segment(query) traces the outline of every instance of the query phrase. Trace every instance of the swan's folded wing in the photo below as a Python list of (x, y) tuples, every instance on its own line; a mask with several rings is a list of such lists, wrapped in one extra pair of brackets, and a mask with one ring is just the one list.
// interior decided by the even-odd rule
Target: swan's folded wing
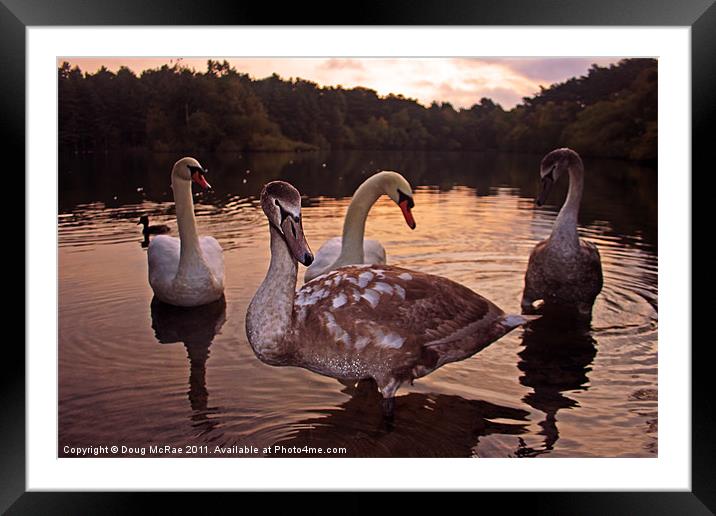
[(180, 253), (180, 242), (178, 238), (162, 235), (153, 237), (147, 249), (149, 277), (150, 284), (154, 285), (158, 282), (167, 279), (171, 280), (175, 276), (178, 269)]
[(220, 244), (214, 237), (208, 236), (200, 237), (200, 244), (205, 261), (216, 278), (223, 286), (224, 278), (224, 267), (223, 250)]
[(595, 297), (601, 290), (603, 286), (603, 275), (600, 254), (596, 245), (592, 242), (580, 239), (580, 256), (582, 264), (582, 279), (585, 285), (590, 285), (593, 291), (592, 293)]
[(364, 263), (371, 264), (386, 264), (386, 252), (383, 246), (379, 241), (375, 240), (364, 240)]
[(477, 334), (483, 333), (503, 314), (502, 310), (487, 299), (464, 286), (446, 278), (412, 271), (400, 273), (399, 277), (408, 278), (403, 284), (406, 292), (405, 301), (399, 304), (397, 310), (401, 315), (399, 324), (408, 331), (412, 331), (422, 346), (431, 346), (456, 344)]
[(402, 355), (404, 363), (410, 363), (406, 356), (411, 355), (416, 363), (425, 359), (435, 366), (473, 354), (506, 332), (498, 322), (504, 314), (501, 309), (488, 300), (465, 287), (445, 278), (387, 265), (383, 266), (344, 267), (330, 273), (323, 278), (305, 285), (298, 291), (295, 303), (297, 321), (310, 331), (317, 331), (316, 337), (323, 338), (325, 330), (337, 340), (343, 340), (362, 353), (387, 355), (394, 351)]
[(315, 278), (328, 271), (330, 267), (336, 260), (340, 254), (342, 246), (342, 237), (335, 237), (328, 240), (319, 248), (314, 257), (314, 261), (307, 269), (304, 276), (304, 282), (307, 282)]

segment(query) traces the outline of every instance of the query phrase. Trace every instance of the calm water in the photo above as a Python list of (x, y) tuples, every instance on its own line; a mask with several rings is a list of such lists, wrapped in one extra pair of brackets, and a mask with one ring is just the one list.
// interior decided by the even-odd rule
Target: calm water
[(591, 330), (578, 330), (554, 323), (516, 330), (468, 360), (451, 364), (399, 391), (393, 428), (382, 421), (377, 395), (369, 382), (350, 392), (336, 381), (296, 368), (266, 366), (255, 357), (245, 338), (244, 319), (247, 304), (266, 273), (269, 256), (267, 224), (255, 198), (265, 182), (279, 178), (292, 182), (304, 195), (304, 231), (314, 251), (329, 237), (340, 235), (343, 215), (354, 190), (366, 176), (380, 169), (400, 170), (415, 187), (417, 230), (409, 231), (397, 207), (384, 197), (374, 206), (367, 224), (367, 237), (380, 239), (387, 250), (389, 263), (446, 276), (475, 290), (509, 311), (517, 311), (530, 248), (548, 235), (567, 186), (558, 184), (547, 207), (534, 208), (540, 156), (358, 152), (296, 155), (198, 155), (216, 192), (195, 196), (200, 233), (217, 237), (224, 249), (227, 279), (224, 303), (187, 311), (152, 303), (140, 226), (135, 226), (140, 214), (149, 213), (152, 223), (168, 223), (177, 235), (168, 179), (175, 155), (130, 155), (64, 159), (60, 165), (59, 228), (59, 455), (65, 446), (111, 445), (144, 446), (159, 445), (255, 446), (345, 447), (349, 456), (445, 456), (522, 457), (653, 456), (657, 454), (657, 170), (616, 161), (586, 161), (587, 180), (580, 218), (582, 235), (599, 245), (606, 284), (595, 305)]

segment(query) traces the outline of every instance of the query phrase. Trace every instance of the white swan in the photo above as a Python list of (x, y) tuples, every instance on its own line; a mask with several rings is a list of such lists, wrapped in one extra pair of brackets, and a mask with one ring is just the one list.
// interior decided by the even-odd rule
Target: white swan
[(578, 214), (583, 191), (584, 171), (582, 160), (576, 152), (568, 148), (561, 148), (550, 152), (542, 160), (540, 170), (542, 188), (536, 203), (539, 207), (544, 203), (552, 186), (566, 170), (569, 177), (569, 189), (567, 197), (557, 217), (550, 237), (535, 246), (530, 256), (525, 278), (525, 286), (521, 303), (523, 313), (531, 313), (535, 311), (535, 302), (542, 300), (544, 304), (543, 309), (563, 311), (575, 311), (580, 318), (591, 318), (593, 304), (603, 285), (603, 277), (599, 251), (594, 244), (580, 238), (577, 231)]
[(198, 237), (193, 205), (191, 183), (195, 182), (205, 189), (211, 188), (204, 177), (205, 171), (195, 158), (185, 157), (175, 163), (171, 176), (171, 182), (175, 203), (179, 238), (162, 235), (155, 236), (148, 248), (148, 260), (149, 282), (157, 298), (161, 301), (172, 305), (189, 307), (203, 305), (217, 300), (222, 297), (224, 288), (224, 268), (222, 248), (214, 237)]
[(304, 281), (307, 282), (324, 273), (345, 265), (360, 264), (386, 264), (386, 252), (381, 243), (376, 240), (364, 240), (365, 226), (368, 213), (380, 196), (386, 194), (400, 207), (408, 226), (413, 230), (416, 226), (411, 210), (414, 206), (412, 188), (406, 179), (398, 173), (390, 171), (382, 171), (372, 176), (362, 183), (354, 194), (345, 216), (342, 237), (331, 238), (321, 246), (315, 256), (315, 261), (304, 273)]
[(249, 305), (246, 316), (246, 330), (249, 343), (259, 359), (271, 365), (301, 367), (348, 383), (370, 378), (375, 380), (384, 399), (386, 415), (391, 415), (394, 396), (400, 385), (431, 373), (443, 365), (469, 358), (512, 330), (538, 317), (507, 314), (492, 302), (467, 288), (446, 278), (387, 265), (349, 265), (327, 273), (295, 290), (297, 275), (297, 261), (310, 266), (313, 257), (303, 232), (300, 193), (288, 183), (275, 181), (265, 185), (261, 195), (261, 206), (269, 221), (271, 256), (268, 272)]

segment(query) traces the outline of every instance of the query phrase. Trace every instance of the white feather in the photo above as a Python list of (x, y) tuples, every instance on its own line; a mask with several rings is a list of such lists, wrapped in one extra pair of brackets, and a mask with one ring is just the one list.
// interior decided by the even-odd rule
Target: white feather
[[(307, 268), (304, 277), (304, 281), (307, 282), (335, 268), (334, 264), (340, 255), (342, 238), (336, 237), (328, 240), (321, 246), (315, 255), (314, 260), (311, 266)], [(363, 246), (364, 250), (364, 264), (386, 264), (386, 252), (383, 246), (376, 240), (364, 240)]]
[(211, 236), (200, 237), (200, 246), (206, 263), (212, 273), (218, 281), (223, 287), (224, 281), (224, 265), (223, 250), (217, 240)]
[(220, 245), (216, 239), (209, 236), (200, 238), (200, 247), (204, 259), (202, 264), (198, 264), (187, 272), (183, 278), (177, 278), (180, 258), (180, 238), (158, 235), (151, 242), (148, 248), (148, 259), (149, 281), (156, 297), (163, 302), (178, 306), (198, 306), (216, 301), (223, 295), (224, 285), (224, 269), (223, 252)]

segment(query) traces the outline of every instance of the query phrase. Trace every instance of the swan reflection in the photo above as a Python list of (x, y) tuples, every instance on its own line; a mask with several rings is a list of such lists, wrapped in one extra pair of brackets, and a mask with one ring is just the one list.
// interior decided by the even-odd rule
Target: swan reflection
[(192, 411), (191, 419), (200, 430), (202, 435), (212, 430), (219, 422), (213, 415), (219, 412), (219, 408), (208, 406), (209, 393), (206, 384), (206, 363), (210, 353), (209, 348), (226, 320), (226, 305), (224, 297), (212, 303), (197, 307), (185, 308), (168, 305), (154, 298), (151, 303), (152, 328), (159, 344), (184, 343), (190, 368), (188, 397)]
[(524, 374), (518, 379), (522, 385), (532, 388), (532, 392), (523, 397), (524, 402), (545, 414), (544, 420), (538, 424), (541, 428), (539, 433), (543, 438), (543, 449), (530, 448), (523, 443), (516, 453), (520, 456), (533, 456), (546, 453), (553, 449), (559, 438), (557, 411), (579, 406), (577, 402), (563, 393), (571, 391), (588, 389), (590, 367), (596, 354), (595, 340), (592, 336), (588, 327), (555, 317), (543, 317), (524, 331), (522, 343), (525, 347), (519, 354), (518, 369)]
[[(345, 447), (347, 452), (333, 456), (348, 457), (469, 457), (475, 455), (481, 437), (494, 434), (520, 435), (526, 432), (528, 411), (497, 405), (486, 401), (465, 399), (457, 395), (412, 393), (397, 397), (395, 416), (390, 426), (386, 426), (382, 412), (376, 409), (380, 401), (380, 395), (372, 381), (362, 381), (354, 388), (348, 388), (343, 391), (353, 395), (340, 406), (316, 411), (320, 414), (297, 423), (300, 429), (291, 437), (274, 443), (271, 448), (283, 446), (287, 449), (298, 447), (330, 448)], [(286, 456), (279, 450), (269, 456)]]

